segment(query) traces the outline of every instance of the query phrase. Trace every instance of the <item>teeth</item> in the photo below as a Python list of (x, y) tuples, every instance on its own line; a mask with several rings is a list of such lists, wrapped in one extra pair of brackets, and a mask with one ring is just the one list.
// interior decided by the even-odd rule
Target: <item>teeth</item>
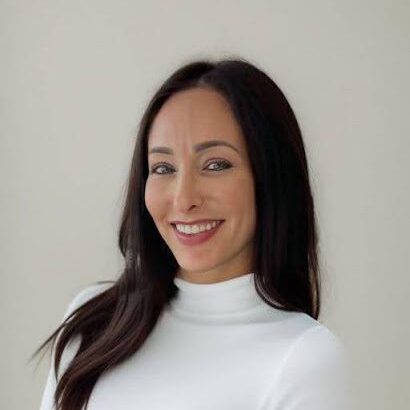
[(213, 222), (205, 224), (194, 225), (190, 225), (176, 224), (176, 229), (180, 232), (187, 234), (195, 234), (201, 232), (210, 230), (217, 226), (221, 221), (213, 221)]

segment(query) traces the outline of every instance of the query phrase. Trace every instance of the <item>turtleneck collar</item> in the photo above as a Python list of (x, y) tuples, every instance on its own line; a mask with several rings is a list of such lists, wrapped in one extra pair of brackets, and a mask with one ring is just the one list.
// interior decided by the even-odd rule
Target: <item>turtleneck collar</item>
[(254, 283), (254, 273), (252, 272), (247, 274), (220, 282), (205, 284), (192, 283), (181, 278), (175, 277), (174, 282), (178, 289), (178, 294), (171, 304), (171, 308), (179, 314), (199, 319), (210, 319), (220, 317), (228, 318), (229, 316), (236, 317), (247, 313), (255, 308), (264, 304), (264, 302), (260, 297), (256, 291)]

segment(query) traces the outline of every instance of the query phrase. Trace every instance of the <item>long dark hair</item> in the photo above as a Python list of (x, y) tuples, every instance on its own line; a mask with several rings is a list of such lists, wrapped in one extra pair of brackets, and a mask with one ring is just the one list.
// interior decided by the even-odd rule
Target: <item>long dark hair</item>
[(259, 68), (242, 58), (229, 58), (216, 61), (192, 61), (179, 68), (162, 84), (149, 103), (141, 119), (128, 178), (128, 186), (119, 232), (119, 247), (125, 259), (125, 266), (121, 274), (110, 287), (74, 310), (39, 348), (32, 355), (37, 355), (46, 345), (57, 340), (54, 365), (56, 375), (65, 346), (75, 335), (82, 337), (79, 349), (58, 382), (54, 398), (57, 410), (76, 410), (87, 406), (93, 388), (102, 373), (127, 359), (141, 347), (154, 327), (162, 310), (177, 294), (178, 290), (172, 280), (179, 265), (161, 236), (145, 206), (144, 193), (148, 172), (147, 151), (147, 137), (153, 120), (167, 99), (177, 92), (195, 87), (206, 87), (218, 92), (227, 100), (244, 135), (254, 179), (257, 218), (252, 262), (256, 289), (261, 298), (274, 308), (305, 313), (317, 320), (320, 308), (320, 281), (317, 250), (317, 234), (314, 206), (305, 151), (300, 129), (292, 109), (284, 95), (272, 79)]

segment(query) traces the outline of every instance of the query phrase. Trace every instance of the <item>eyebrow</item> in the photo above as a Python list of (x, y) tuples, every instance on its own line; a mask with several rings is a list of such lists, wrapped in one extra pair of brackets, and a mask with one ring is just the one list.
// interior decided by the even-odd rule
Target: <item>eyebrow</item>
[[(222, 140), (210, 140), (200, 143), (196, 144), (194, 147), (194, 152), (197, 153), (206, 149), (217, 146), (226, 146), (233, 149), (237, 152), (239, 153), (239, 150), (233, 145), (226, 141)], [(159, 153), (172, 155), (173, 154), (173, 150), (167, 147), (163, 147), (159, 146), (158, 147), (154, 147), (149, 150), (149, 154), (155, 153)]]

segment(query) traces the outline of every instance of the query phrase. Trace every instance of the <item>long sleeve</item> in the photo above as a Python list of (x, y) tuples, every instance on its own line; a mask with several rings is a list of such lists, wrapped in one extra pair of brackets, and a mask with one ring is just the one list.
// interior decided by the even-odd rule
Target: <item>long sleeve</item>
[(319, 325), (309, 329), (298, 339), (294, 342), (284, 360), (280, 371), (270, 391), (264, 410), (347, 410), (352, 408), (353, 401), (350, 382), (350, 365), (347, 353), (339, 338), (324, 326)]
[[(57, 381), (56, 375), (54, 370), (55, 350), (56, 343), (51, 353), (51, 364), (42, 397), (40, 406), (40, 410), (53, 410), (56, 408), (53, 404), (55, 391), (56, 391)], [(86, 288), (79, 292), (72, 300), (69, 304), (63, 316), (63, 321), (78, 307), (83, 304), (101, 291), (106, 288), (106, 284), (99, 284), (97, 285), (93, 285)], [(60, 366), (59, 375), (63, 373), (75, 355), (80, 345), (81, 337), (74, 337), (66, 346), (63, 352)]]

